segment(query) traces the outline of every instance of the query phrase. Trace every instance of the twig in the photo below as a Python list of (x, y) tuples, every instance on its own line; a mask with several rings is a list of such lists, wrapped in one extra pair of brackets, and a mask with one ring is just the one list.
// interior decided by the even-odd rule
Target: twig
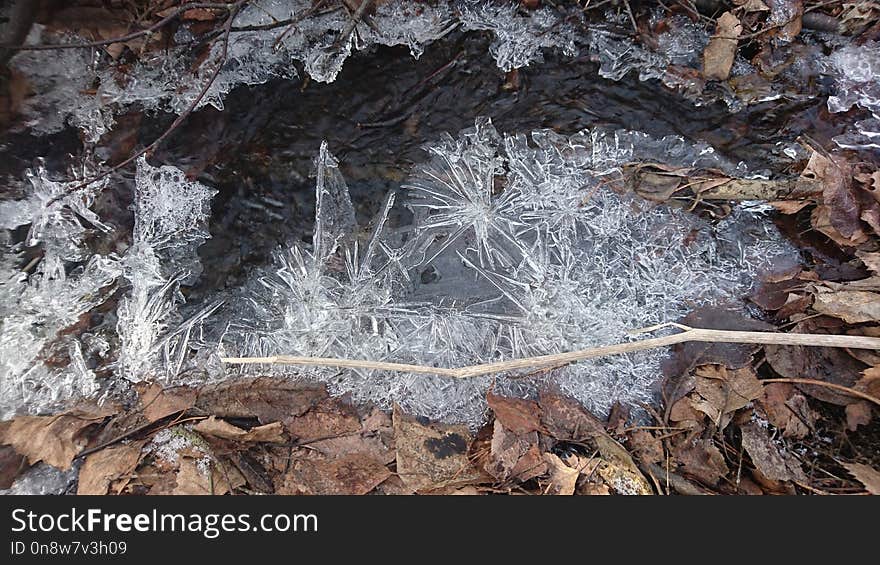
[(218, 9), (230, 11), (238, 9), (240, 2), (232, 3), (189, 2), (180, 6), (167, 16), (147, 28), (121, 36), (108, 39), (81, 43), (40, 45), (5, 45), (1, 47), (13, 50), (24, 51), (75, 49), (100, 47), (116, 43), (123, 43), (152, 33), (165, 26), (184, 12), (191, 9)]
[(354, 12), (334, 43), (334, 47), (339, 47), (346, 41), (347, 41), (357, 25), (361, 20), (366, 12), (374, 2), (374, 0), (362, 0), (356, 11)]
[(215, 69), (197, 96), (189, 105), (159, 137), (145, 147), (104, 172), (73, 187), (65, 192), (58, 194), (47, 202), (46, 207), (120, 170), (145, 154), (151, 153), (178, 128), (181, 124), (197, 107), (215, 81), (227, 59), (230, 33), (231, 27), (236, 15), (242, 6), (250, 0), (238, 0), (229, 10), (229, 15), (224, 26), (223, 39), (223, 47)]
[(694, 328), (676, 325), (685, 331), (667, 336), (555, 354), (455, 368), (445, 368), (365, 360), (280, 355), (268, 357), (230, 357), (220, 358), (223, 362), (231, 364), (267, 364), (316, 366), (369, 369), (386, 371), (427, 374), (457, 378), (471, 378), (509, 371), (538, 368), (573, 363), (581, 360), (628, 353), (690, 342), (728, 343), (869, 349), (880, 350), (880, 338), (861, 336), (721, 330)]
[(763, 379), (760, 381), (762, 384), (779, 383), (803, 384), (820, 386), (833, 389), (849, 395), (861, 398), (880, 406), (880, 399), (871, 395), (852, 388), (837, 384), (813, 379), (799, 378), (773, 378), (771, 379)]

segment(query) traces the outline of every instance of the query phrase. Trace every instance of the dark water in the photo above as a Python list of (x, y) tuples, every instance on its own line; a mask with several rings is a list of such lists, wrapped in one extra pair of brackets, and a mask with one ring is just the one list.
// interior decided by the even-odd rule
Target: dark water
[[(305, 81), (275, 81), (261, 86), (238, 88), (227, 97), (223, 112), (208, 108), (191, 116), (152, 160), (176, 165), (220, 191), (214, 202), (210, 239), (200, 250), (206, 271), (194, 294), (240, 285), (251, 266), (266, 264), (273, 249), (295, 238), (308, 239), (314, 212), (313, 181), (308, 177), (321, 140), (327, 140), (332, 153), (337, 156), (362, 220), (372, 217), (387, 190), (397, 187), (415, 162), (422, 160), (421, 144), (471, 126), (477, 116), (489, 116), (500, 131), (523, 132), (546, 127), (567, 135), (592, 126), (641, 130), (656, 136), (675, 134), (712, 144), (718, 152), (733, 161), (746, 161), (752, 168), (781, 173), (776, 145), (822, 123), (822, 97), (807, 103), (778, 100), (754, 106), (734, 115), (721, 103), (699, 108), (656, 82), (639, 82), (633, 75), (618, 83), (602, 79), (587, 55), (576, 58), (547, 57), (545, 62), (519, 71), (516, 82), (498, 70), (488, 52), (489, 39), (479, 34), (455, 34), (429, 47), (418, 61), (404, 48), (375, 48), (351, 57), (335, 82), (329, 85)], [(59, 169), (69, 155), (83, 151), (74, 133), (66, 132), (47, 138), (34, 138), (24, 134), (7, 134), (0, 142), (0, 174), (19, 174), (38, 155), (47, 155)], [(134, 136), (146, 144), (160, 134), (173, 118), (169, 116), (147, 116), (134, 122)], [(121, 152), (119, 137), (98, 149), (106, 153)]]

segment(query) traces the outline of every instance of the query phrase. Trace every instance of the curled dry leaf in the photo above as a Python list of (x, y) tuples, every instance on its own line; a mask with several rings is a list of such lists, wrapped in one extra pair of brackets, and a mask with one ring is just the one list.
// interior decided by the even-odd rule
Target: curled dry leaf
[(209, 414), (225, 418), (256, 418), (264, 424), (303, 414), (328, 396), (324, 386), (288, 380), (281, 378), (261, 377), (259, 378), (230, 381), (204, 387), (199, 392), (196, 402), (196, 407)]
[(282, 424), (279, 421), (245, 430), (213, 416), (195, 425), (193, 429), (200, 433), (232, 441), (251, 442), (282, 443), (286, 442), (286, 438)]
[(731, 12), (725, 12), (718, 18), (715, 33), (703, 52), (703, 75), (705, 79), (726, 80), (729, 76), (736, 54), (738, 39), (742, 32), (742, 26), (738, 18)]
[(856, 431), (859, 425), (868, 425), (872, 418), (872, 405), (866, 401), (858, 401), (846, 406), (845, 410), (847, 425), (847, 429), (851, 431)]
[(31, 465), (41, 461), (65, 471), (70, 468), (73, 460), (88, 442), (87, 433), (90, 428), (99, 424), (114, 412), (107, 409), (98, 409), (94, 411), (75, 410), (52, 416), (22, 416), (9, 421), (6, 426), (0, 428), (0, 443), (11, 446), (19, 453), (25, 456)]
[(188, 410), (196, 403), (197, 390), (187, 387), (177, 387), (165, 389), (158, 383), (140, 385), (139, 393), (141, 406), (145, 419), (151, 423), (176, 413)]
[(681, 471), (686, 475), (698, 480), (708, 486), (715, 486), (724, 476), (728, 475), (729, 470), (721, 453), (711, 440), (694, 438), (685, 441), (673, 447), (673, 457), (681, 466)]
[(541, 410), (536, 402), (521, 399), (499, 396), (489, 392), (487, 396), (487, 403), (494, 413), (495, 419), (503, 424), (504, 428), (515, 434), (525, 434), (531, 432), (538, 431), (542, 429), (540, 418)]
[(705, 365), (698, 368), (696, 372), (696, 383), (695, 392), (692, 396), (691, 403), (695, 409), (706, 414), (715, 424), (720, 429), (724, 429), (735, 411), (746, 406), (763, 395), (763, 387), (753, 369), (749, 367), (733, 370), (729, 370), (722, 365)]

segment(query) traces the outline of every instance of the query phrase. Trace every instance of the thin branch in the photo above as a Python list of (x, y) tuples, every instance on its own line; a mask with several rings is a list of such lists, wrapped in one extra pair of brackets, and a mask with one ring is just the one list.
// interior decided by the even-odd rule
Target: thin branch
[(3, 45), (4, 48), (21, 51), (32, 51), (89, 48), (100, 47), (116, 43), (123, 43), (152, 33), (163, 27), (175, 19), (184, 12), (191, 9), (217, 9), (229, 11), (238, 10), (240, 2), (232, 3), (189, 2), (180, 6), (171, 13), (156, 23), (147, 28), (121, 36), (108, 39), (82, 43), (37, 45)]
[(222, 51), (215, 68), (208, 80), (197, 96), (189, 105), (160, 136), (148, 145), (104, 172), (73, 187), (69, 190), (57, 195), (48, 201), (46, 205), (50, 205), (120, 170), (144, 155), (152, 152), (180, 126), (187, 117), (194, 112), (218, 76), (227, 59), (231, 26), (240, 8), (250, 0), (238, 0), (230, 9), (230, 13), (224, 26)]
[(869, 401), (880, 406), (880, 399), (871, 395), (852, 388), (837, 384), (813, 379), (799, 378), (774, 378), (770, 379), (763, 379), (760, 381), (762, 384), (781, 383), (802, 384), (820, 386), (832, 389), (848, 395), (858, 397)]
[(727, 343), (868, 349), (880, 350), (880, 338), (860, 336), (720, 330), (696, 328), (677, 325), (685, 331), (667, 336), (605, 346), (594, 347), (572, 352), (560, 353), (451, 369), (426, 366), (363, 360), (279, 355), (270, 357), (230, 357), (220, 358), (223, 362), (231, 364), (264, 364), (295, 365), (371, 369), (385, 371), (427, 374), (457, 378), (471, 378), (503, 372), (547, 367), (568, 364), (587, 359), (628, 353), (690, 342)]

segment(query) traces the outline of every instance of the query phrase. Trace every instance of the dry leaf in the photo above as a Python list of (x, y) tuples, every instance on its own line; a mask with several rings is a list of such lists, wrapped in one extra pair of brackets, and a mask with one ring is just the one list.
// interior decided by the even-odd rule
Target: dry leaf
[(858, 463), (841, 463), (848, 470), (851, 475), (864, 485), (865, 489), (870, 493), (874, 495), (880, 495), (880, 472), (870, 466)]
[(108, 488), (113, 481), (132, 474), (139, 463), (144, 442), (136, 442), (129, 444), (122, 444), (111, 446), (91, 454), (86, 459), (79, 473), (77, 495), (104, 495), (108, 493)]
[(205, 387), (200, 390), (195, 405), (206, 413), (225, 418), (248, 418), (255, 417), (263, 424), (278, 421), (303, 414), (328, 396), (323, 386), (293, 381), (281, 378), (260, 377), (260, 378), (231, 381)]
[(10, 488), (19, 474), (27, 468), (26, 458), (17, 452), (10, 446), (0, 446), (0, 490), (6, 489)]
[(696, 392), (698, 396), (693, 397), (691, 403), (695, 409), (706, 414), (720, 429), (725, 428), (733, 412), (747, 405), (763, 395), (763, 388), (754, 371), (750, 366), (730, 371), (722, 365), (705, 365), (698, 368), (696, 372)]
[(870, 252), (856, 251), (856, 255), (873, 274), (880, 275), (880, 252)]
[(152, 383), (148, 385), (141, 384), (140, 401), (144, 417), (151, 423), (176, 413), (188, 410), (195, 404), (197, 390), (186, 387), (176, 387), (169, 389), (164, 389), (159, 383)]
[(738, 38), (742, 32), (742, 26), (738, 18), (732, 12), (725, 12), (717, 20), (715, 34), (710, 40), (703, 53), (703, 75), (705, 79), (726, 80), (729, 76), (737, 50)]
[(490, 459), (486, 469), (489, 474), (501, 481), (513, 478), (521, 482), (526, 481), (543, 474), (547, 471), (546, 464), (542, 458), (538, 445), (538, 435), (535, 431), (523, 434), (516, 434), (507, 430), (500, 421), (495, 419), (492, 439), (490, 446)]
[(197, 432), (228, 440), (246, 442), (284, 443), (287, 441), (282, 424), (279, 421), (245, 430), (212, 416), (195, 425), (193, 429)]
[(804, 395), (797, 390), (793, 385), (786, 383), (770, 383), (764, 387), (764, 393), (762, 398), (757, 400), (767, 420), (775, 427), (783, 431), (783, 437), (802, 439), (811, 433), (817, 419), (816, 415), (809, 406)]
[(489, 392), (487, 396), (488, 405), (495, 415), (495, 419), (503, 424), (504, 428), (515, 434), (523, 434), (541, 430), (540, 411), (538, 404), (532, 401), (514, 398), (509, 398), (496, 395)]
[(337, 459), (324, 460), (297, 459), (292, 462), (289, 470), (281, 479), (281, 483), (276, 490), (276, 494), (317, 495), (362, 495), (367, 494), (390, 477), (391, 473), (383, 463), (368, 456), (358, 455), (348, 455)]
[(285, 427), (293, 437), (297, 438), (300, 443), (310, 442), (321, 439), (342, 437), (348, 435), (359, 433), (362, 428), (360, 420), (354, 408), (350, 405), (343, 403), (337, 399), (327, 399), (321, 402), (304, 414), (284, 420)]
[(549, 481), (550, 485), (545, 493), (555, 495), (573, 495), (576, 487), (577, 480), (580, 474), (579, 470), (571, 468), (567, 465), (557, 456), (551, 453), (543, 453), (543, 459), (549, 469), (550, 473)]
[(709, 486), (715, 486), (720, 479), (728, 474), (729, 470), (721, 453), (711, 440), (693, 439), (684, 443), (673, 450), (674, 459), (682, 466), (682, 472), (696, 479)]
[(112, 414), (111, 410), (97, 410), (93, 412), (81, 410), (73, 410), (56, 416), (23, 416), (13, 419), (3, 428), (0, 443), (10, 445), (19, 453), (27, 457), (29, 463), (34, 464), (40, 461), (64, 470), (70, 469), (74, 457), (87, 445), (86, 432)]
[(806, 481), (806, 477), (799, 462), (791, 455), (784, 452), (772, 441), (766, 429), (761, 427), (754, 421), (741, 426), (742, 440), (742, 445), (754, 464), (759, 475), (758, 479), (768, 479), (772, 481)]
[(465, 425), (422, 424), (414, 417), (405, 414), (395, 405), (392, 416), (397, 449), (397, 473), (408, 487), (415, 491), (427, 490), (470, 483), (479, 476), (472, 466), (468, 457), (468, 448), (472, 439)]
[(550, 436), (559, 440), (566, 441), (570, 440), (581, 441), (600, 435), (606, 434), (603, 423), (585, 410), (580, 404), (572, 399), (557, 394), (541, 391), (539, 397), (541, 425)]
[(868, 425), (872, 418), (872, 405), (866, 401), (858, 401), (846, 406), (845, 410), (847, 425), (847, 429), (851, 431), (856, 431), (859, 425)]
[(637, 429), (629, 434), (627, 446), (629, 446), (633, 454), (641, 461), (645, 463), (658, 463), (666, 458), (662, 442), (648, 430), (641, 429)]
[(867, 322), (880, 321), (880, 295), (872, 292), (849, 290), (818, 292), (815, 296), (813, 308), (818, 312), (839, 318), (851, 324), (855, 324)]

